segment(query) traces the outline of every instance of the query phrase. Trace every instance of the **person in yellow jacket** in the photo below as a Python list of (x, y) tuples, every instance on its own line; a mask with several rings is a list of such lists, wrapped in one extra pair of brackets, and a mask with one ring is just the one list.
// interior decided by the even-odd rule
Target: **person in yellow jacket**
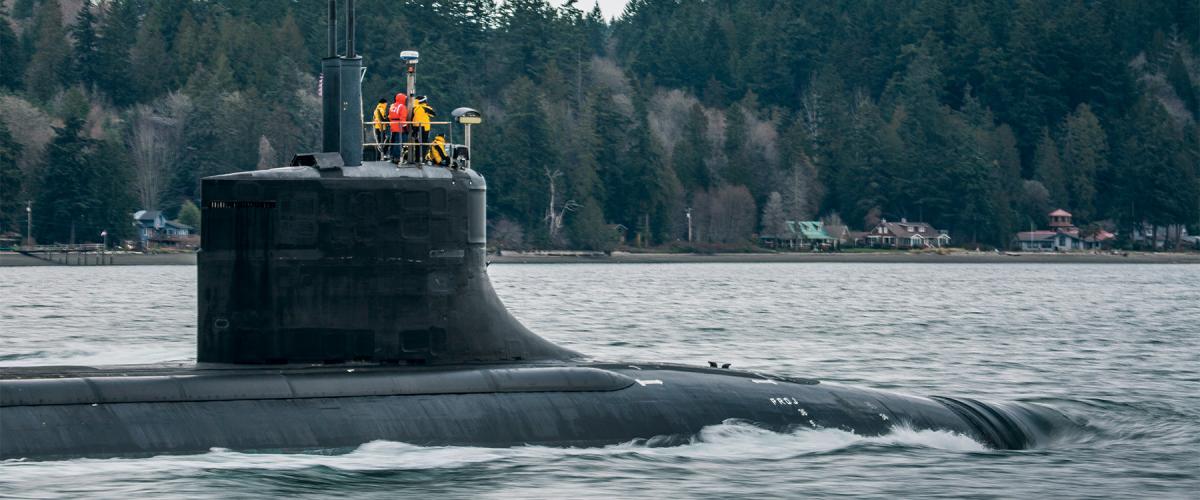
[(424, 159), (435, 165), (444, 165), (447, 159), (447, 156), (445, 150), (445, 140), (443, 135), (439, 134), (434, 137), (434, 138)]
[(428, 148), (426, 144), (429, 142), (429, 134), (431, 127), (431, 117), (437, 116), (433, 109), (427, 102), (427, 96), (422, 95), (416, 97), (415, 103), (412, 108), (412, 118), (413, 134), (416, 140), (414, 142), (420, 143), (417, 150), (417, 159), (424, 159)]
[(386, 143), (389, 135), (388, 130), (388, 101), (385, 99), (380, 99), (373, 113), (373, 130), (377, 144), (376, 149), (379, 151), (380, 159), (387, 160), (386, 148), (381, 144)]

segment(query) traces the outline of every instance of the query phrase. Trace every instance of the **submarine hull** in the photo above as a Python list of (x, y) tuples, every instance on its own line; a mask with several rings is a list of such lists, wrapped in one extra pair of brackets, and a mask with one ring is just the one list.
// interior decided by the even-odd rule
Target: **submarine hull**
[(614, 365), (593, 363), (568, 365), (486, 366), (448, 369), (397, 367), (324, 367), (274, 370), (157, 368), (124, 367), (117, 370), (84, 370), (56, 378), (41, 378), (37, 371), (10, 370), (0, 384), (0, 459), (43, 459), (195, 453), (221, 448), (243, 451), (292, 451), (343, 449), (379, 439), (423, 445), (518, 446), (601, 446), (643, 439), (655, 444), (681, 444), (703, 428), (735, 419), (777, 431), (834, 428), (865, 435), (884, 435), (896, 426), (948, 431), (966, 435), (995, 448), (1022, 448), (1036, 444), (1064, 419), (1050, 408), (1017, 404), (989, 404), (971, 400), (922, 398), (802, 379), (672, 365)]

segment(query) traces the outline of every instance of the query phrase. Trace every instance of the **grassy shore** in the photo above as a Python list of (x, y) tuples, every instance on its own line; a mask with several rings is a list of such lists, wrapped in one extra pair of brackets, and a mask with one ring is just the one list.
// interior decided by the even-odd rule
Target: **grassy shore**
[[(1128, 264), (1200, 264), (1200, 253), (1155, 253), (1133, 252), (1116, 254), (1064, 253), (997, 253), (960, 251), (943, 253), (922, 252), (878, 251), (873, 252), (815, 253), (726, 253), (704, 254), (682, 253), (642, 253), (614, 252), (610, 255), (575, 252), (505, 252), (499, 256), (488, 256), (491, 263), (553, 264), (574, 263), (850, 263), (978, 263), (984, 264), (1007, 263), (1035, 263), (1056, 264), (1079, 263)], [(145, 254), (112, 254), (112, 265), (196, 265), (195, 253)], [(0, 267), (52, 266), (61, 264), (15, 253), (0, 252)]]

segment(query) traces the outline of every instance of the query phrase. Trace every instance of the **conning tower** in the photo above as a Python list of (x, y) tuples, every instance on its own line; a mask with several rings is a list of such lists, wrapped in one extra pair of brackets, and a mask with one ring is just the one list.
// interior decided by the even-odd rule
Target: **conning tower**
[(203, 214), (201, 250), (198, 259), (198, 362), (266, 364), (349, 362), (436, 364), (572, 359), (580, 355), (538, 337), (512, 318), (493, 291), (486, 270), (486, 188), (484, 179), (473, 170), (362, 161), (361, 58), (354, 54), (353, 1), (347, 2), (347, 56), (337, 56), (335, 35), (336, 1), (330, 0), (330, 56), (323, 60), (323, 152), (296, 156), (291, 167), (214, 176), (202, 180)]

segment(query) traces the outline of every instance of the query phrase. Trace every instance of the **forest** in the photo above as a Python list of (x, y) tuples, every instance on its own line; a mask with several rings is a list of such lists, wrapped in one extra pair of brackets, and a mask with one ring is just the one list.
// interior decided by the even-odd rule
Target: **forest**
[[(1136, 224), (1185, 225), (1200, 233), (1200, 3), (1193, 0), (631, 0), (623, 15), (609, 22), (595, 6), (542, 0), (358, 0), (356, 45), (368, 68), (364, 82), (364, 110), (404, 89), (402, 49), (421, 51), (417, 87), (443, 115), (459, 105), (481, 109), (485, 122), (475, 131), (473, 166), (489, 180), (490, 237), (503, 247), (609, 250), (622, 246), (733, 248), (752, 245), (756, 234), (772, 234), (784, 220), (833, 220), (864, 229), (883, 219), (921, 220), (948, 231), (957, 246), (1006, 248), (1015, 231), (1044, 226), (1050, 209), (1067, 208), (1081, 228), (1106, 228), (1124, 238)], [(25, 233), (27, 203), (33, 208), (33, 235), (40, 242), (99, 241), (102, 230), (118, 238), (132, 237), (131, 212), (150, 208), (198, 225), (199, 179), (214, 174), (282, 166), (295, 154), (320, 148), (319, 70), (326, 43), (325, 0), (0, 0), (0, 232)]]

